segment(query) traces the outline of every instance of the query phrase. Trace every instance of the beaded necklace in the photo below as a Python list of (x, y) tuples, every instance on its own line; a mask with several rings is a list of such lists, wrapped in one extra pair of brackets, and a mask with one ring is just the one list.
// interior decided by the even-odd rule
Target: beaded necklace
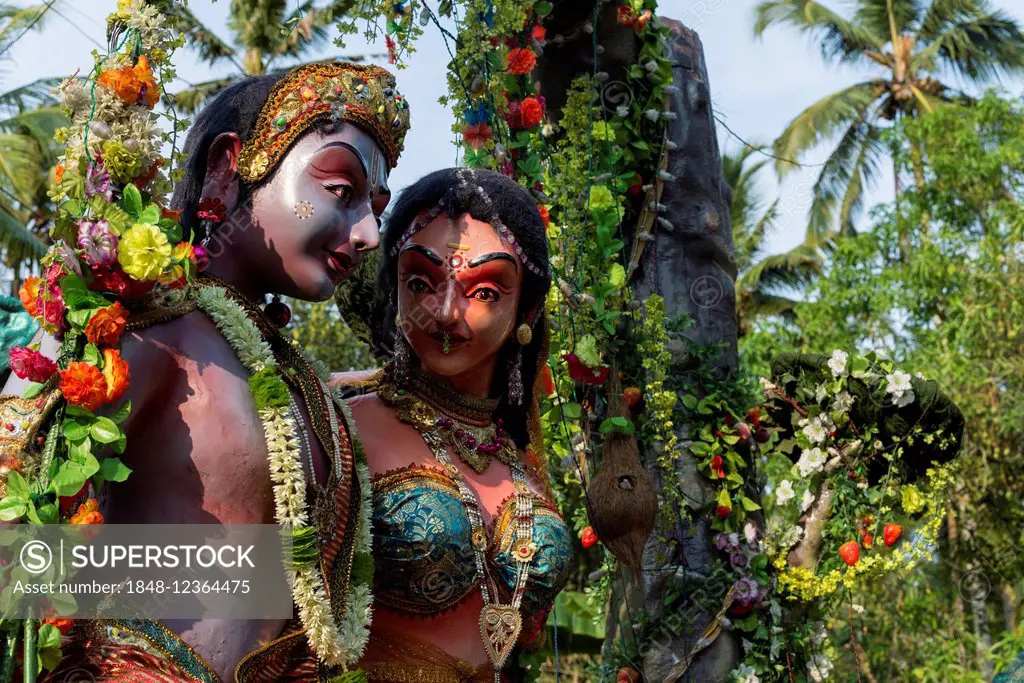
[[(500, 673), (517, 641), (522, 628), (521, 606), (529, 575), (530, 564), (537, 550), (533, 537), (533, 498), (527, 485), (524, 469), (517, 457), (509, 460), (516, 504), (515, 537), (511, 551), (516, 563), (516, 579), (511, 601), (506, 604), (497, 601), (497, 590), (489, 574), (486, 559), (488, 540), (477, 494), (466, 483), (459, 469), (451, 460), (449, 448), (458, 452), (451, 439), (453, 417), (437, 413), (428, 406), (425, 399), (411, 392), (398, 389), (386, 380), (378, 386), (378, 395), (395, 410), (397, 417), (415, 428), (441, 467), (457, 486), (462, 504), (471, 525), (476, 576), (484, 603), (479, 620), (480, 634), (485, 651), (494, 669), (495, 683), (500, 683)], [(401, 411), (391, 400), (400, 399)]]

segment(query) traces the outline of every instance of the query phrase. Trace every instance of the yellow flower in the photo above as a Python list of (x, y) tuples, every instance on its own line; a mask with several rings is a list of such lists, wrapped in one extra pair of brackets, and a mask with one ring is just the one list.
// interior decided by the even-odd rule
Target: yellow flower
[(136, 279), (145, 281), (157, 279), (163, 270), (171, 261), (172, 247), (163, 231), (157, 225), (145, 224), (135, 224), (123, 234), (119, 243), (118, 261), (126, 273)]
[(902, 496), (902, 505), (904, 510), (909, 514), (914, 514), (924, 508), (925, 504), (923, 496), (917, 487), (913, 485), (908, 485), (903, 487)]
[(614, 129), (608, 122), (603, 121), (599, 121), (594, 123), (591, 129), (591, 134), (593, 141), (614, 142), (616, 135)]
[(604, 209), (610, 209), (615, 207), (619, 204), (612, 192), (607, 186), (601, 185), (596, 185), (591, 187), (589, 198), (591, 211), (598, 211)]

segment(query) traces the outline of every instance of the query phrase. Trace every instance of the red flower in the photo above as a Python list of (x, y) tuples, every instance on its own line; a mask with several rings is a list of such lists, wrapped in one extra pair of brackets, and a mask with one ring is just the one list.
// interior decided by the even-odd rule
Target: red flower
[(528, 74), (535, 68), (537, 61), (536, 56), (531, 50), (524, 48), (516, 48), (509, 51), (507, 58), (508, 71), (513, 75), (520, 76)]
[(538, 205), (537, 208), (543, 223), (546, 229), (550, 227), (550, 214), (548, 209), (542, 205)]
[(25, 347), (12, 347), (9, 352), (11, 369), (17, 377), (39, 383), (45, 383), (58, 369), (56, 363), (39, 352)]
[(93, 269), (94, 280), (88, 287), (95, 291), (112, 293), (122, 298), (129, 299), (138, 299), (148, 293), (157, 283), (153, 281), (137, 281), (126, 274), (119, 268), (114, 269)]
[(643, 186), (641, 181), (638, 181), (627, 189), (627, 195), (634, 197), (639, 196), (643, 190)]
[(158, 157), (148, 170), (136, 177), (132, 182), (139, 188), (144, 188), (148, 185), (155, 179), (163, 161), (162, 157)]
[(617, 21), (622, 25), (632, 27), (637, 19), (636, 14), (632, 7), (626, 6), (622, 6), (618, 8), (617, 15)]
[(197, 216), (200, 220), (207, 219), (217, 223), (223, 222), (226, 217), (227, 209), (218, 197), (203, 197), (197, 208)]
[(902, 526), (892, 523), (885, 524), (883, 531), (883, 540), (886, 546), (891, 547), (898, 541), (902, 534), (903, 530)]
[(843, 544), (839, 549), (839, 553), (842, 559), (847, 565), (851, 566), (855, 565), (859, 561), (860, 553), (860, 549), (858, 545), (855, 541), (850, 541)]
[(105, 390), (104, 403), (112, 403), (117, 401), (128, 387), (130, 376), (128, 363), (122, 359), (118, 350), (112, 349), (104, 349), (104, 366), (102, 373), (105, 383)]
[(567, 361), (568, 369), (570, 377), (575, 381), (586, 384), (601, 385), (607, 380), (610, 370), (608, 367), (604, 366), (593, 368), (587, 366), (580, 360), (576, 354), (565, 354), (561, 357)]
[(550, 368), (545, 364), (541, 372), (541, 385), (545, 396), (549, 396), (555, 392), (556, 388)]
[(62, 514), (66, 514), (76, 509), (83, 499), (88, 497), (89, 482), (86, 482), (77, 493), (70, 496), (59, 496), (59, 509)]
[(713, 475), (719, 479), (724, 479), (726, 475), (724, 468), (724, 459), (719, 455), (714, 455), (711, 461), (710, 466)]
[(466, 127), (463, 132), (463, 140), (466, 145), (476, 150), (483, 148), (493, 137), (493, 131), (491, 127), (486, 124), (481, 123)]
[(542, 99), (535, 97), (528, 97), (519, 103), (519, 114), (522, 118), (522, 128), (531, 128), (544, 121), (544, 105)]
[(389, 64), (395, 64), (397, 60), (397, 43), (389, 36), (385, 36), (386, 45), (389, 57)]
[(544, 42), (546, 39), (546, 28), (539, 24), (533, 26), (531, 33), (533, 39), (539, 42)]
[(731, 507), (723, 505), (716, 506), (716, 513), (719, 518), (724, 519), (728, 518), (732, 511)]
[(60, 371), (61, 380), (60, 387), (62, 392), (69, 403), (93, 411), (103, 403), (107, 392), (107, 383), (102, 372), (96, 366), (80, 361), (70, 362), (68, 369)]
[(581, 533), (581, 543), (584, 548), (589, 548), (595, 545), (599, 540), (595, 532), (591, 526), (586, 526)]

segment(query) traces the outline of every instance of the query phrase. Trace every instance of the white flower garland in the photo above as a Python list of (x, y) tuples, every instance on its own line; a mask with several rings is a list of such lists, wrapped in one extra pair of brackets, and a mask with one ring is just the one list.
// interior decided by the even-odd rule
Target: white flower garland
[[(335, 622), (318, 567), (318, 561), (299, 568), (286, 568), (301, 621), (313, 650), (326, 664), (347, 667), (361, 658), (369, 637), (369, 626), (372, 613), (372, 597), (370, 586), (364, 583), (352, 586), (343, 622), (339, 627)], [(309, 515), (306, 505), (306, 492), (297, 427), (287, 408), (266, 407), (258, 411), (266, 440), (275, 504), (275, 515), (277, 523), (298, 528), (309, 526)], [(198, 294), (198, 305), (212, 320), (245, 367), (253, 373), (278, 367), (269, 346), (241, 306), (228, 297), (224, 287), (206, 287)], [(371, 553), (370, 520), (370, 488), (369, 471), (364, 463), (357, 462), (355, 468), (362, 492), (357, 523), (357, 553)], [(350, 426), (354, 424), (345, 405), (345, 414)]]

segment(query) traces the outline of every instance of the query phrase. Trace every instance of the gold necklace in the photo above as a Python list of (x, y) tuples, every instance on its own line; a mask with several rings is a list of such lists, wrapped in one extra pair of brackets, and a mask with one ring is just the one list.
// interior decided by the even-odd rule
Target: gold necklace
[(461, 393), (449, 386), (418, 373), (411, 373), (406, 388), (400, 388), (393, 379), (392, 367), (388, 366), (384, 370), (376, 390), (382, 401), (391, 407), (397, 417), (422, 433), (435, 431), (441, 440), (478, 474), (483, 473), (494, 459), (510, 466), (521, 466), (518, 447), (501, 425), (493, 422), (493, 413), (498, 404), (498, 400), (474, 398)]

